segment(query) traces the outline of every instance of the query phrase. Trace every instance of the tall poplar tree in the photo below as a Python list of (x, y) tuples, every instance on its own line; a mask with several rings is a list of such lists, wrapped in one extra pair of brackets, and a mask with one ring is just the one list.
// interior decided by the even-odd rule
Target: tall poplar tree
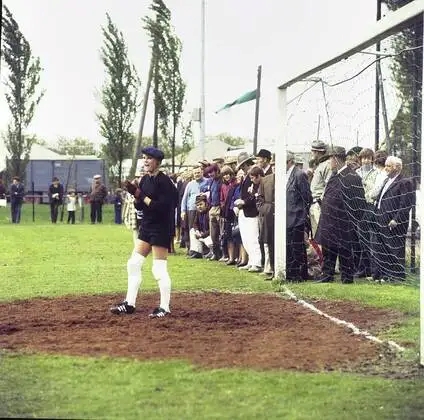
[(7, 74), (5, 83), (6, 87), (5, 97), (11, 113), (11, 121), (8, 126), (5, 142), (9, 157), (7, 161), (7, 171), (10, 177), (15, 175), (25, 178), (25, 172), (34, 138), (26, 135), (25, 131), (32, 121), (36, 108), (45, 93), (38, 90), (42, 70), (39, 57), (34, 57), (29, 43), (21, 31), (17, 22), (8, 8), (4, 4), (2, 20), (2, 58), (7, 67)]
[(128, 49), (123, 34), (112, 21), (107, 13), (107, 25), (102, 28), (104, 43), (101, 49), (101, 59), (105, 67), (106, 79), (101, 91), (101, 102), (105, 111), (97, 115), (100, 123), (100, 132), (107, 142), (101, 149), (110, 169), (110, 175), (111, 181), (119, 185), (122, 179), (122, 164), (126, 153), (133, 141), (132, 128), (139, 104), (138, 99), (138, 93), (140, 82), (136, 69), (131, 63), (128, 57)]

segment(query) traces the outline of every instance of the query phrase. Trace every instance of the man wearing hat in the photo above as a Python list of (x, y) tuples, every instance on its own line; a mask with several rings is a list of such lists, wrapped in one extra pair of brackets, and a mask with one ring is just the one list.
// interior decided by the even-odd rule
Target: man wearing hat
[(162, 151), (154, 147), (147, 147), (142, 150), (142, 158), (144, 162), (144, 168), (146, 175), (142, 177), (137, 186), (129, 181), (125, 181), (125, 187), (136, 199), (136, 208), (142, 208), (143, 215), (140, 225), (138, 240), (132, 254), (127, 263), (128, 279), (127, 295), (124, 301), (114, 306), (110, 309), (113, 314), (134, 314), (136, 300), (139, 288), (142, 281), (141, 271), (146, 258), (152, 251), (153, 258), (152, 271), (154, 277), (158, 282), (160, 293), (160, 305), (151, 312), (149, 318), (161, 318), (170, 315), (170, 307), (171, 281), (167, 267), (168, 250), (175, 230), (175, 210), (178, 200), (178, 192), (171, 179), (159, 170), (164, 155)]
[(224, 165), (224, 158), (220, 157), (217, 157), (213, 159), (213, 163), (217, 164), (219, 168), (219, 170), (220, 168), (221, 170)]
[(321, 214), (315, 238), (322, 247), (323, 257), (323, 273), (318, 282), (332, 282), (337, 257), (339, 258), (341, 278), (342, 283), (353, 283), (353, 277), (356, 269), (352, 244), (358, 240), (357, 235), (358, 224), (366, 207), (365, 196), (361, 179), (353, 169), (346, 164), (346, 152), (343, 147), (335, 146), (330, 150), (329, 160), (333, 173), (326, 186), (321, 205)]
[(105, 186), (101, 181), (101, 175), (95, 174), (93, 178), (92, 186), (89, 194), (90, 198), (90, 216), (92, 224), (98, 223), (102, 223), (102, 208), (105, 200), (107, 196), (107, 190)]
[(57, 221), (59, 210), (59, 206), (63, 203), (64, 189), (63, 185), (62, 185), (57, 177), (53, 177), (51, 186), (49, 186), (48, 195), (50, 203), (50, 208), (51, 222), (55, 224)]
[(227, 166), (231, 167), (235, 174), (236, 170), (237, 162), (237, 157), (233, 156), (229, 156), (224, 159), (224, 165)]
[(272, 169), (271, 165), (272, 155), (270, 151), (265, 149), (260, 149), (256, 156), (256, 164), (263, 170), (264, 174), (264, 176), (270, 175), (272, 173)]
[(310, 209), (310, 216), (312, 235), (315, 235), (316, 230), (320, 216), (320, 205), (323, 193), (327, 182), (331, 174), (331, 169), (329, 159), (327, 152), (327, 145), (321, 140), (312, 141), (311, 149), (312, 159), (315, 169), (314, 168), (310, 187), (312, 195), (313, 202)]
[(286, 197), (287, 206), (286, 219), (286, 252), (287, 256), (286, 269), (286, 279), (289, 281), (301, 281), (307, 279), (307, 263), (306, 248), (304, 240), (305, 227), (307, 222), (308, 211), (312, 201), (312, 197), (309, 186), (306, 174), (295, 165), (295, 154), (289, 151), (287, 153), (287, 174)]

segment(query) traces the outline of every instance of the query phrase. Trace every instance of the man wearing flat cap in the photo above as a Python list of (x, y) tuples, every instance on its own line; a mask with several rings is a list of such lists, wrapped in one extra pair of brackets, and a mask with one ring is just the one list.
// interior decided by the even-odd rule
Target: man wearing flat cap
[(221, 170), (224, 165), (224, 158), (220, 157), (217, 157), (213, 159), (213, 163), (217, 164), (219, 168), (219, 170), (220, 168)]
[(353, 283), (353, 277), (356, 269), (353, 246), (358, 240), (357, 229), (366, 207), (364, 190), (361, 179), (357, 173), (346, 163), (346, 152), (344, 148), (339, 146), (334, 146), (329, 152), (331, 168), (333, 172), (326, 186), (321, 205), (321, 214), (315, 238), (322, 247), (323, 259), (323, 273), (318, 282), (324, 283), (333, 281), (336, 259), (339, 258), (341, 278), (342, 283)]
[(127, 295), (124, 301), (114, 306), (110, 309), (113, 314), (131, 314), (135, 312), (135, 305), (138, 292), (142, 279), (141, 273), (143, 265), (147, 256), (152, 253), (153, 257), (152, 272), (158, 283), (160, 294), (160, 305), (151, 312), (149, 318), (160, 318), (170, 315), (171, 280), (167, 268), (167, 262), (168, 250), (175, 231), (175, 211), (178, 200), (178, 192), (171, 179), (159, 169), (164, 156), (162, 151), (154, 147), (147, 147), (142, 150), (142, 156), (145, 174), (136, 185), (132, 182), (126, 180), (125, 187), (135, 198), (136, 202), (135, 207), (142, 210), (143, 216), (140, 223), (138, 239), (131, 256), (127, 262), (128, 282)]
[(321, 211), (320, 210), (320, 205), (323, 193), (327, 182), (331, 174), (331, 169), (329, 159), (327, 152), (327, 145), (321, 140), (312, 141), (311, 147), (312, 161), (314, 165), (310, 188), (311, 190), (313, 202), (310, 208), (310, 216), (312, 235), (315, 235)]
[(90, 192), (89, 191), (90, 203), (90, 214), (91, 224), (102, 223), (102, 208), (108, 193), (106, 188), (104, 184), (102, 183), (101, 179), (101, 175), (97, 174), (93, 176), (93, 180)]

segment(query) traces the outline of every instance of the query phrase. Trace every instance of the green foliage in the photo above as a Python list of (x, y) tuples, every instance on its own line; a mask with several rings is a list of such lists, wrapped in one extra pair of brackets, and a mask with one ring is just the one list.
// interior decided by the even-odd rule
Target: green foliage
[(40, 81), (40, 74), (42, 70), (39, 58), (32, 55), (30, 44), (21, 31), (18, 24), (7, 7), (3, 6), (4, 14), (2, 18), (2, 34), (3, 38), (2, 49), (2, 57), (7, 66), (8, 72), (5, 83), (6, 87), (5, 97), (10, 111), (12, 119), (8, 127), (5, 142), (9, 155), (7, 163), (7, 170), (10, 175), (17, 175), (24, 179), (26, 166), (34, 139), (24, 133), (32, 120), (37, 106), (43, 97), (44, 92), (38, 93), (37, 88)]
[(137, 95), (140, 83), (135, 67), (129, 62), (127, 47), (123, 34), (112, 21), (107, 13), (107, 25), (101, 29), (105, 43), (101, 49), (101, 59), (105, 67), (107, 79), (101, 90), (101, 101), (105, 111), (97, 115), (100, 123), (100, 133), (106, 139), (106, 143), (102, 148), (102, 152), (107, 162), (111, 172), (110, 181), (119, 184), (122, 179), (122, 162), (133, 141), (132, 127), (139, 105)]
[[(422, 21), (412, 23), (393, 38), (392, 45), (395, 52), (391, 67), (392, 76), (396, 86), (398, 96), (401, 101), (401, 106), (392, 124), (389, 154), (399, 155), (403, 160), (406, 174), (419, 177), (419, 169), (421, 136), (416, 134), (414, 139), (414, 126), (417, 134), (421, 124), (421, 86), (423, 58), (422, 45), (423, 32)], [(396, 10), (411, 2), (411, 0), (385, 0), (384, 2), (390, 10)]]
[(162, 137), (169, 141), (171, 145), (172, 170), (174, 171), (176, 150), (176, 131), (181, 119), (184, 106), (184, 102), (186, 86), (182, 78), (180, 70), (180, 60), (182, 45), (171, 24), (171, 13), (162, 0), (153, 0), (150, 9), (154, 13), (154, 18), (148, 17), (144, 17), (145, 28), (149, 35), (152, 48), (152, 59), (154, 62), (154, 76), (153, 78), (154, 86), (155, 125), (154, 129), (153, 144), (157, 145), (158, 141), (157, 128), (159, 128)]
[(235, 137), (231, 135), (228, 133), (222, 133), (215, 136), (215, 137), (224, 142), (230, 145), (235, 147), (239, 146), (243, 146), (248, 140), (244, 138), (240, 137)]
[(96, 151), (94, 143), (87, 139), (78, 137), (73, 139), (69, 139), (64, 137), (60, 137), (57, 142), (54, 146), (49, 146), (50, 149), (60, 154), (73, 156), (80, 155), (96, 155)]

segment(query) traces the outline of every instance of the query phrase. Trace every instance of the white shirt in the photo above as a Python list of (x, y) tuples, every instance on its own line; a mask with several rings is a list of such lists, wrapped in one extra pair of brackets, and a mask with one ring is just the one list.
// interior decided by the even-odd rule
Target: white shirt
[(76, 201), (77, 197), (76, 196), (72, 196), (68, 195), (67, 198), (67, 211), (75, 211), (76, 209)]
[(287, 170), (286, 175), (286, 187), (288, 183), (288, 181), (293, 171), (294, 167), (294, 165), (292, 166)]
[(380, 209), (381, 202), (384, 195), (390, 186), (395, 180), (399, 175), (398, 173), (396, 176), (392, 178), (388, 178), (388, 180), (384, 185), (381, 193), (380, 196), (377, 208)]

